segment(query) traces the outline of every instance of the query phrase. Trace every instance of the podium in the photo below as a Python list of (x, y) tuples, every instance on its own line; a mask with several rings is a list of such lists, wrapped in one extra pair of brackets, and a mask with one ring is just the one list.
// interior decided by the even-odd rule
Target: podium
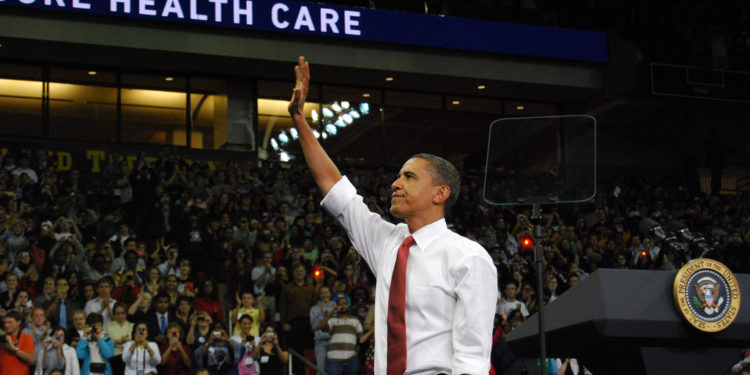
[[(737, 318), (728, 328), (716, 333), (706, 333), (697, 330), (684, 321), (674, 304), (673, 289), (676, 271), (660, 271), (600, 269), (545, 307), (547, 357), (577, 358), (595, 374), (673, 374), (710, 375), (723, 374), (734, 364), (741, 360), (741, 349), (750, 346), (750, 296), (750, 274), (736, 274), (742, 301)], [(506, 340), (516, 357), (539, 357), (538, 315), (534, 314), (507, 335)]]

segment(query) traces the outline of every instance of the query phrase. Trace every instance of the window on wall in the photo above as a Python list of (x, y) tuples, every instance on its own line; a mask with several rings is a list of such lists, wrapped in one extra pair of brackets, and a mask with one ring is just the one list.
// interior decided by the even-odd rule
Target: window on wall
[(49, 130), (51, 138), (77, 140), (112, 142), (116, 142), (117, 104), (117, 85), (115, 73), (90, 70), (58, 69), (50, 68), (49, 100), (50, 126)]
[(9, 64), (0, 64), (0, 135), (6, 136), (29, 137), (43, 137), (42, 105), (43, 89), (42, 77), (42, 67)]
[(161, 144), (180, 146), (186, 146), (187, 103), (186, 82), (185, 78), (167, 76), (134, 74), (122, 74), (121, 98), (122, 122), (122, 141), (126, 143), (138, 143)]

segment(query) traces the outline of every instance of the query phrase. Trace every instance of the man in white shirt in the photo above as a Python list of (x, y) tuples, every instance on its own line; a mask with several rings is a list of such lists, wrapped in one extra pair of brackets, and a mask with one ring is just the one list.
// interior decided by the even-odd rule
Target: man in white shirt
[(503, 293), (504, 298), (500, 302), (498, 306), (499, 309), (502, 309), (506, 316), (509, 316), (513, 310), (520, 310), (520, 311), (524, 318), (528, 317), (529, 313), (525, 303), (516, 299), (517, 289), (516, 281), (510, 280), (504, 284)]
[(497, 272), (488, 253), (478, 244), (449, 230), (444, 218), (446, 210), (457, 200), (460, 189), (460, 178), (452, 164), (434, 155), (418, 154), (406, 161), (392, 186), (391, 214), (405, 221), (395, 226), (369, 210), (348, 179), (342, 175), (318, 142), (304, 117), (303, 108), (309, 84), (309, 66), (301, 56), (295, 69), (297, 80), (289, 111), (298, 130), (299, 138), (307, 164), (324, 198), (321, 203), (346, 229), (351, 241), (377, 277), (375, 317), (375, 373), (392, 375), (413, 374), (485, 374), (489, 371), (492, 329), (496, 298)]
[(113, 316), (112, 311), (114, 305), (117, 301), (111, 297), (111, 293), (113, 285), (113, 278), (106, 276), (100, 279), (97, 284), (97, 289), (98, 297), (88, 301), (85, 306), (84, 310), (87, 316), (92, 313), (97, 313), (101, 315), (103, 320), (103, 324), (106, 324), (112, 321)]

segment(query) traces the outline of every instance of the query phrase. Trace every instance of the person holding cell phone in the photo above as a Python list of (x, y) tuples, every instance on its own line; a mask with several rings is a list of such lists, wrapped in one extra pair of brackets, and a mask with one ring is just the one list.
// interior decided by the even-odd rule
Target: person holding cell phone
[(255, 347), (253, 355), (259, 366), (261, 375), (283, 375), (285, 372), (286, 364), (289, 359), (289, 353), (281, 348), (276, 330), (272, 324), (265, 324), (261, 334), (260, 343)]
[(156, 366), (161, 364), (161, 354), (156, 343), (148, 340), (148, 328), (146, 322), (140, 322), (134, 326), (132, 340), (128, 342), (123, 347), (122, 359), (125, 365), (125, 375), (145, 375), (158, 373)]
[(162, 356), (161, 369), (162, 373), (172, 375), (190, 375), (191, 372), (192, 362), (190, 355), (190, 350), (188, 346), (182, 343), (183, 332), (179, 323), (169, 323), (166, 335), (168, 341), (160, 345)]
[(56, 370), (60, 370), (65, 375), (80, 375), (80, 369), (76, 350), (65, 343), (65, 329), (61, 327), (55, 327), (52, 331), (51, 335), (44, 339), (44, 344), (43, 349), (36, 353), (36, 367), (34, 375), (49, 375)]
[(202, 362), (212, 375), (222, 375), (227, 373), (233, 369), (234, 365), (234, 342), (230, 340), (226, 329), (221, 321), (215, 321), (213, 325), (207, 341), (201, 348)]

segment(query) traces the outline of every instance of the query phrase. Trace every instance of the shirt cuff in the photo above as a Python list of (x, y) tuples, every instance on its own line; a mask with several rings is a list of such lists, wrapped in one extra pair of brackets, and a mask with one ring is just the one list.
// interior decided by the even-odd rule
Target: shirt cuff
[(345, 208), (353, 197), (356, 196), (356, 188), (351, 183), (345, 175), (340, 180), (336, 182), (326, 195), (321, 201), (320, 205), (333, 215), (338, 216)]

